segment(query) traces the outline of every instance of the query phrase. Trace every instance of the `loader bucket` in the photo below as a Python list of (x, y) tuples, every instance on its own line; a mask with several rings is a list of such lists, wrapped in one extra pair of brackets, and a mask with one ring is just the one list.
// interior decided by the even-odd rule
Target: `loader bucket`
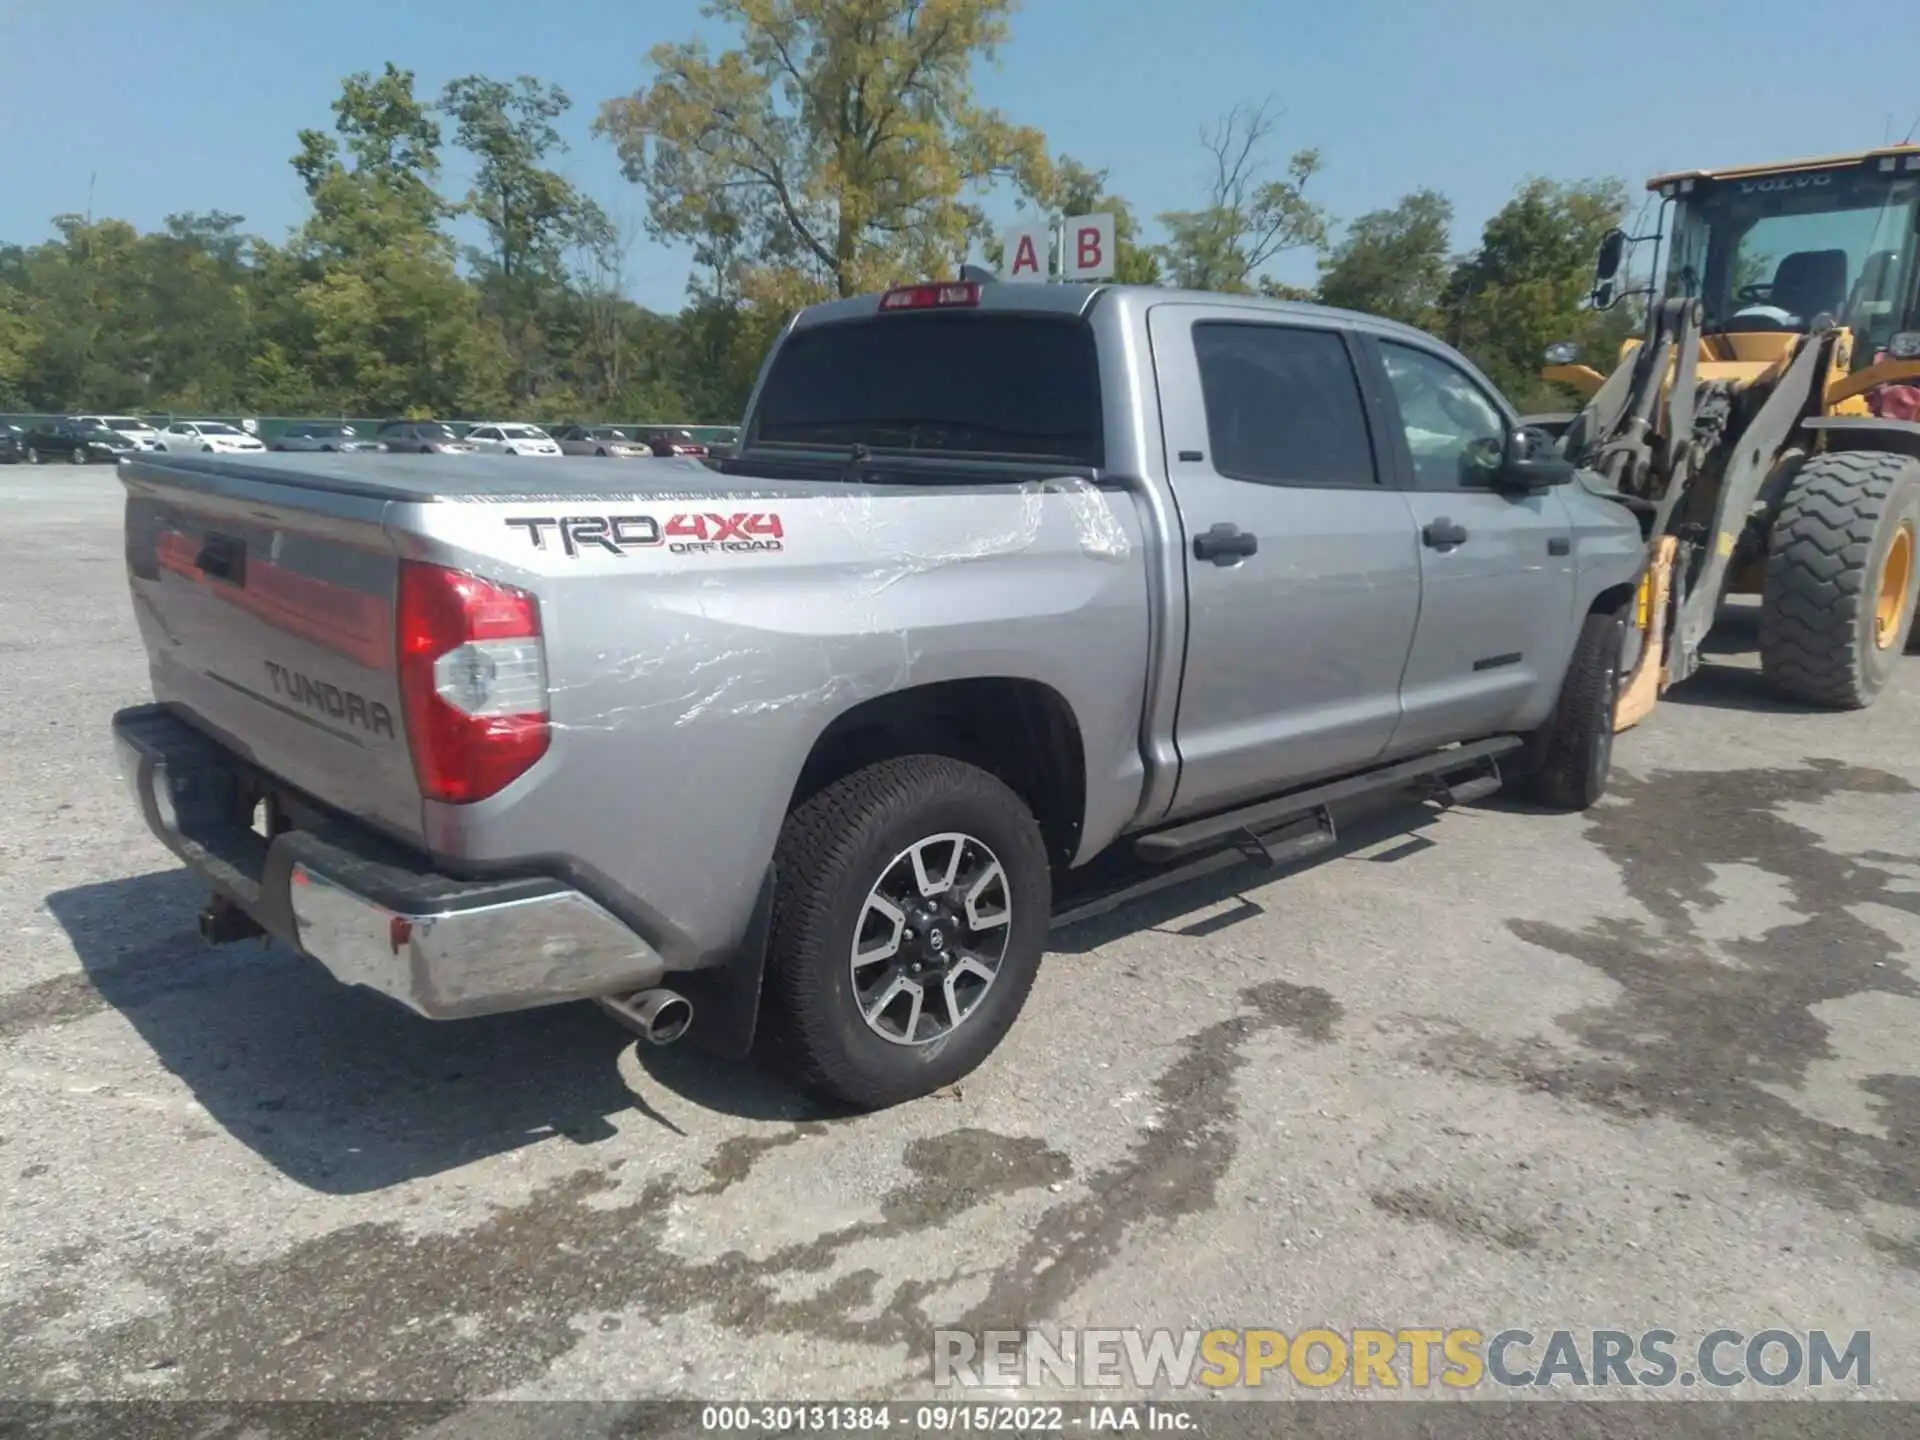
[(1627, 730), (1645, 718), (1667, 686), (1665, 647), (1673, 570), (1678, 552), (1678, 538), (1667, 534), (1654, 542), (1654, 553), (1636, 598), (1633, 622), (1643, 635), (1638, 661), (1622, 685), (1615, 711), (1615, 733)]

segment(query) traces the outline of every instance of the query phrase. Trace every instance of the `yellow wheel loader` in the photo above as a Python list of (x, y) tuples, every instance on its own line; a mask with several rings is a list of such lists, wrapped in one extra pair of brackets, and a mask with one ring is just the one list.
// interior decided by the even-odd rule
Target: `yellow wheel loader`
[[(1661, 692), (1697, 671), (1703, 643), (1726, 595), (1761, 596), (1759, 646), (1763, 675), (1776, 690), (1807, 703), (1845, 709), (1871, 705), (1916, 634), (1920, 547), (1920, 145), (1845, 156), (1656, 177), (1661, 223), (1647, 236), (1611, 232), (1600, 247), (1592, 303), (1605, 309), (1633, 292), (1643, 297), (1648, 320), (1608, 376), (1581, 364), (1568, 345), (1550, 348), (1543, 374), (1588, 396), (1578, 415), (1534, 419), (1561, 434), (1564, 453), (1607, 478), (1641, 517), (1648, 553), (1616, 724), (1622, 730), (1643, 718)], [(1655, 283), (1636, 293), (1622, 287), (1629, 248), (1653, 244)]]

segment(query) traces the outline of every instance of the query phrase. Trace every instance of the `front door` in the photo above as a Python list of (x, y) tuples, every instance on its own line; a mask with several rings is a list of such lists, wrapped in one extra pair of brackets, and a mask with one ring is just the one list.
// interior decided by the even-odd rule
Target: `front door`
[(1152, 310), (1150, 324), (1171, 481), (1184, 535), (1188, 612), (1184, 673), (1175, 729), (1181, 772), (1171, 815), (1202, 813), (1368, 763), (1382, 753), (1399, 721), (1399, 682), (1420, 609), (1418, 544), (1406, 494), (1390, 486), (1375, 463), (1372, 431), (1351, 343), (1343, 330), (1230, 306), (1167, 304)]
[(1391, 749), (1406, 753), (1537, 724), (1551, 705), (1567, 659), (1576, 589), (1570, 518), (1563, 497), (1555, 490), (1516, 494), (1488, 484), (1514, 423), (1480, 383), (1436, 349), (1381, 340), (1377, 348), (1399, 416), (1423, 573), (1421, 613), (1401, 692), (1404, 717)]

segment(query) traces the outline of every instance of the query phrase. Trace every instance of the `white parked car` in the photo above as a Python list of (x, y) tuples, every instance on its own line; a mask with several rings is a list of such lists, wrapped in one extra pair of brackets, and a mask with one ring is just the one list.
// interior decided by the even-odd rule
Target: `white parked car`
[(463, 438), (474, 445), (483, 453), (557, 457), (563, 453), (558, 443), (542, 428), (529, 424), (487, 423), (471, 427)]
[(67, 417), (78, 425), (93, 428), (105, 428), (120, 436), (138, 449), (149, 450), (157, 448), (159, 432), (146, 422), (136, 417), (121, 415), (91, 415)]
[(257, 438), (232, 425), (215, 421), (182, 421), (173, 423), (159, 433), (157, 449), (172, 453), (191, 452), (228, 453), (263, 453), (267, 447)]

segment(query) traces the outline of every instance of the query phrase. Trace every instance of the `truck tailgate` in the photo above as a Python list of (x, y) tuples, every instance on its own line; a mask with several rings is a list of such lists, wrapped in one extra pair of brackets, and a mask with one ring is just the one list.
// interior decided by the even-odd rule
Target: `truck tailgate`
[(343, 487), (288, 469), (284, 480), (237, 474), (212, 465), (137, 463), (122, 466), (127, 491), (126, 552), (135, 614), (149, 655), (153, 695), (219, 738), (262, 769), (334, 806), (350, 811), (403, 838), (418, 839), (422, 832), (421, 802), (408, 744), (399, 690), (394, 613), (399, 561), (381, 523), (389, 500), (367, 487)]

